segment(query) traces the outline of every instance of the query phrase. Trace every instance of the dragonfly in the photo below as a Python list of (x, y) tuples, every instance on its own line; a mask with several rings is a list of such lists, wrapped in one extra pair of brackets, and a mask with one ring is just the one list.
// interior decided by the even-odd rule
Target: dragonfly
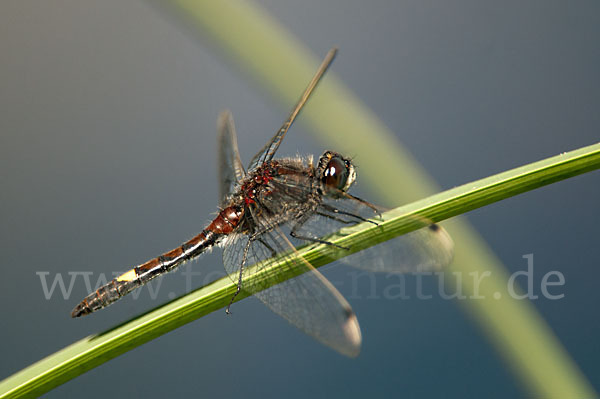
[[(302, 245), (324, 245), (342, 252), (350, 249), (331, 242), (327, 237), (338, 230), (364, 222), (378, 225), (383, 209), (347, 192), (356, 181), (356, 169), (351, 159), (333, 151), (327, 151), (315, 162), (311, 156), (280, 158), (273, 158), (286, 134), (336, 56), (337, 49), (333, 48), (328, 53), (297, 103), (283, 124), (268, 143), (255, 155), (245, 170), (240, 157), (234, 121), (229, 111), (222, 112), (218, 120), (219, 195), (220, 203), (216, 217), (196, 236), (176, 248), (127, 271), (85, 297), (72, 311), (72, 317), (84, 316), (108, 306), (135, 289), (193, 259), (216, 246), (223, 247), (223, 266), (237, 288), (226, 310), (228, 314), (235, 297), (243, 290), (254, 295), (276, 313), (318, 341), (346, 356), (356, 357), (360, 350), (362, 336), (356, 315), (347, 301), (331, 283), (305, 259), (298, 255), (297, 248)], [(423, 228), (342, 258), (343, 262), (362, 269), (377, 272), (410, 272), (439, 270), (451, 262), (454, 244), (446, 231), (438, 225), (423, 220)], [(281, 273), (290, 272), (295, 277), (273, 285), (255, 276), (271, 267), (276, 260), (281, 266)]]

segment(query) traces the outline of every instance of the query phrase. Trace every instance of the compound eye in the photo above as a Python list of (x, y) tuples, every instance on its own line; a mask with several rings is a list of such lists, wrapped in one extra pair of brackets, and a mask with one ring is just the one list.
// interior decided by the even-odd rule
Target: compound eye
[(322, 181), (327, 187), (332, 188), (339, 190), (343, 190), (346, 186), (348, 175), (348, 169), (346, 164), (343, 160), (338, 157), (334, 157), (329, 161), (323, 174)]

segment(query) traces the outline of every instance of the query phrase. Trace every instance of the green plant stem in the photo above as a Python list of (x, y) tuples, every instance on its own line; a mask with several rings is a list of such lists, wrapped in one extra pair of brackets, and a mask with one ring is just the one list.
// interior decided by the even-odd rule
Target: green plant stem
[[(119, 355), (170, 331), (227, 305), (235, 290), (235, 285), (227, 278), (223, 278), (134, 319), (105, 332), (85, 338), (15, 374), (0, 383), (0, 398), (35, 397)], [(414, 221), (424, 217), (436, 222), (529, 190), (596, 169), (600, 168), (600, 143), (557, 156), (452, 189), (385, 213), (384, 222), (375, 227), (369, 223), (364, 223), (352, 228), (352, 232), (336, 238), (335, 243), (355, 249), (362, 249), (411, 231), (419, 226)], [(298, 253), (317, 267), (333, 261), (340, 251), (332, 251), (328, 245), (303, 247)], [(283, 269), (280, 264), (275, 264), (268, 272), (248, 277), (252, 279), (271, 279), (270, 284), (293, 276), (275, 272)], [(242, 293), (237, 299), (247, 296)]]

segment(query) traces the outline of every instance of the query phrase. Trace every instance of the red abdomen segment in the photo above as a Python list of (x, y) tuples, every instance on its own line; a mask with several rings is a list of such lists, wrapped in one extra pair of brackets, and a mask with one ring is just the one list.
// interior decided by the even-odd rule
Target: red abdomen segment
[(199, 234), (180, 246), (130, 270), (122, 274), (86, 297), (72, 310), (71, 317), (83, 316), (105, 307), (116, 301), (133, 290), (145, 284), (152, 279), (162, 274), (169, 272), (188, 260), (198, 256), (217, 243), (225, 236), (233, 231), (239, 224), (243, 215), (243, 209), (236, 206), (229, 206), (221, 211), (213, 221)]

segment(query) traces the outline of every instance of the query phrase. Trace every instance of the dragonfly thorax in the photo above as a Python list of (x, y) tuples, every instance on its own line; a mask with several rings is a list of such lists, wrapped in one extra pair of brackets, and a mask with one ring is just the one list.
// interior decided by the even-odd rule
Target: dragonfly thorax
[(244, 181), (242, 183), (240, 191), (246, 205), (253, 204), (257, 195), (262, 191), (264, 191), (268, 184), (273, 178), (274, 171), (278, 164), (276, 161), (270, 161), (261, 166), (248, 178)]

